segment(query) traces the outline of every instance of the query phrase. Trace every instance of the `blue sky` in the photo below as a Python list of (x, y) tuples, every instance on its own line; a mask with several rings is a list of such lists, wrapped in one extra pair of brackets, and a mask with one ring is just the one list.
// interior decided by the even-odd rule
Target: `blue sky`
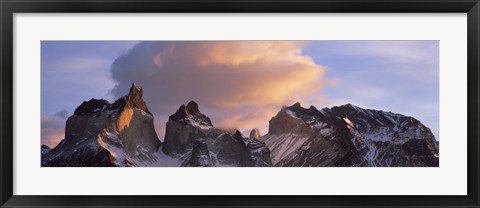
[[(439, 41), (314, 41), (289, 44), (268, 44), (258, 43), (222, 44), (174, 43), (115, 41), (42, 41), (41, 83), (42, 143), (54, 146), (62, 137), (65, 120), (82, 101), (92, 98), (102, 98), (112, 101), (125, 93), (131, 82), (138, 82), (144, 87), (146, 103), (155, 115), (155, 124), (160, 137), (163, 137), (163, 128), (167, 118), (179, 105), (192, 99), (200, 101), (201, 110), (212, 118), (213, 122), (226, 127), (233, 125), (230, 121), (245, 124), (236, 128), (247, 129), (261, 125), (261, 133), (265, 134), (269, 118), (278, 110), (280, 102), (289, 105), (297, 99), (305, 106), (314, 105), (319, 108), (351, 103), (361, 107), (389, 111), (415, 117), (430, 128), (438, 140), (439, 110)], [(223, 77), (215, 78), (195, 73), (198, 69), (217, 70)], [(267, 84), (255, 88), (246, 88), (241, 84), (250, 85), (261, 83), (264, 78)], [(285, 88), (278, 96), (272, 96), (267, 92)], [(204, 93), (208, 100), (196, 96)], [(236, 77), (243, 80), (236, 86)], [(298, 79), (305, 79), (304, 83), (299, 83)], [(289, 76), (298, 81), (288, 80)], [(171, 52), (174, 49), (181, 52)], [(164, 79), (168, 74), (170, 78)], [(283, 99), (278, 97), (291, 97)], [(261, 106), (264, 110), (259, 112)], [(171, 102), (165, 102), (170, 98)]]
[(415, 117), (431, 129), (437, 139), (439, 138), (439, 41), (319, 41), (311, 43), (303, 52), (309, 54), (316, 62), (329, 67), (325, 77), (332, 79), (338, 79), (338, 84), (333, 87), (326, 88), (322, 93), (332, 101), (331, 105), (341, 105), (347, 103), (351, 103), (364, 108), (380, 109)]

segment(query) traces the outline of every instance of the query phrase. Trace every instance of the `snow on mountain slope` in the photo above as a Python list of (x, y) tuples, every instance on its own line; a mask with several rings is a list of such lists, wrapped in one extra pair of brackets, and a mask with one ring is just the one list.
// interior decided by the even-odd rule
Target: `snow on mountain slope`
[(132, 83), (129, 94), (119, 99), (111, 104), (105, 100), (92, 99), (82, 103), (68, 119), (66, 123), (66, 132), (65, 137), (57, 146), (47, 153), (42, 156), (42, 166), (136, 166), (140, 163), (153, 163), (157, 162), (157, 158), (153, 156), (158, 150), (161, 145), (154, 128), (153, 121), (153, 117), (142, 98), (143, 92), (141, 87)]
[(291, 106), (282, 108), (277, 115), (270, 120), (269, 133), (261, 138), (271, 150), (272, 161), (275, 166), (438, 166), (438, 144), (430, 130), (414, 118), (389, 112), (365, 109), (349, 104), (341, 106), (319, 110), (314, 107), (304, 108), (298, 103)]
[(177, 158), (182, 162), (181, 166), (200, 166), (204, 167), (221, 166), (239, 166), (246, 167), (271, 166), (270, 151), (266, 146), (265, 143), (253, 138), (244, 137), (239, 131), (234, 132), (230, 132), (216, 128), (212, 124), (209, 118), (200, 112), (198, 104), (192, 101), (186, 105), (182, 105), (174, 114), (169, 117), (166, 128), (166, 133), (163, 148), (163, 152), (167, 155)]
[(140, 86), (132, 84), (129, 94), (112, 103), (105, 100), (92, 99), (81, 104), (66, 122), (65, 137), (53, 150), (46, 146), (41, 146), (42, 166), (104, 166), (147, 166), (176, 167), (180, 166), (207, 167), (263, 167), (267, 166), (288, 167), (327, 167), (331, 166), (342, 167), (386, 166), (405, 167), (430, 166), (437, 167), (439, 163), (439, 151), (438, 144), (430, 130), (415, 118), (389, 112), (361, 108), (350, 104), (318, 110), (313, 105), (305, 109), (298, 103), (288, 107), (284, 107), (270, 120), (268, 133), (262, 137), (257, 129), (252, 130), (249, 137), (245, 137), (238, 131), (226, 131), (213, 126), (210, 118), (200, 112), (198, 104), (192, 101), (180, 107), (175, 113), (170, 116), (166, 126), (165, 139), (163, 145), (158, 138), (153, 125), (153, 117), (142, 98), (143, 92)]
[(283, 134), (279, 135), (267, 135), (264, 137), (262, 139), (271, 150), (273, 150), (271, 153), (272, 163), (275, 164), (281, 160), (289, 156), (303, 146), (306, 141), (307, 141), (309, 137), (296, 134)]

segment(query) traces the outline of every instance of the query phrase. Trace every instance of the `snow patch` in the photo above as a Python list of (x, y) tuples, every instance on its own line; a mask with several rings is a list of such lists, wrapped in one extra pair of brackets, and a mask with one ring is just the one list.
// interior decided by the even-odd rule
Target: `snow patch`
[(140, 109), (136, 109), (140, 111), (142, 115), (147, 117), (151, 117), (153, 116)]
[(288, 156), (303, 146), (303, 144), (307, 141), (309, 137), (307, 136), (300, 135), (296, 134), (282, 134), (280, 135), (268, 135), (266, 139), (265, 140), (267, 147), (271, 150), (271, 154), (270, 154), (272, 161), (273, 164), (275, 164), (282, 160), (284, 158)]
[(342, 119), (347, 123), (347, 127), (350, 128), (355, 128), (354, 124), (347, 118), (346, 117)]
[(324, 128), (320, 130), (320, 134), (323, 136), (328, 136), (332, 134), (333, 133), (333, 129), (331, 128)]
[(126, 161), (127, 157), (125, 150), (123, 148), (115, 146), (104, 141), (104, 138), (113, 142), (117, 142), (118, 140), (118, 133), (113, 133), (106, 131), (103, 132), (97, 136), (97, 140), (98, 144), (109, 151), (111, 155), (115, 158), (115, 162), (120, 166), (123, 166), (124, 162)]
[(322, 122), (318, 122), (314, 124), (313, 127), (316, 128), (321, 129), (327, 126), (327, 124)]
[(286, 111), (285, 112), (290, 116), (297, 119), (300, 119), (295, 112), (294, 112), (290, 110), (286, 109)]
[(388, 114), (384, 114), (385, 117), (390, 120), (393, 124), (397, 124), (397, 121), (391, 117), (392, 116)]
[(193, 118), (186, 118), (186, 120), (189, 124), (193, 126), (204, 130), (208, 130), (213, 128), (213, 126), (198, 121)]

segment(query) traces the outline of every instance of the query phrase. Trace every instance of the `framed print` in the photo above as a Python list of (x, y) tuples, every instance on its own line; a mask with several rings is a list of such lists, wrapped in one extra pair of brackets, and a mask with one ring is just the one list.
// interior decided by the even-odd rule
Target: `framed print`
[(407, 207), (430, 206), (479, 207), (478, 140), (478, 20), (479, 6), (477, 0), (461, 1), (293, 1), (140, 1), (42, 1), (1, 1), (2, 20), (1, 47), (2, 80), (1, 89), (1, 207), (43, 207), (62, 206), (101, 207), (108, 206), (131, 207), (145, 206), (154, 207), (329, 207), (386, 206)]

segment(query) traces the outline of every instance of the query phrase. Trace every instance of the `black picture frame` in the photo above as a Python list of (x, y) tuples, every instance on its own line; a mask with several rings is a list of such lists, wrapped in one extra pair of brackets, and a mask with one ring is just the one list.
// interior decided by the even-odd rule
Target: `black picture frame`
[[(1, 207), (369, 207), (373, 206), (390, 207), (480, 207), (479, 198), (479, 130), (478, 126), (479, 110), (478, 102), (479, 98), (479, 21), (480, 5), (478, 0), (369, 0), (249, 0), (245, 1), (233, 0), (121, 0), (87, 0), (83, 1), (75, 0), (0, 0), (1, 20), (1, 48), (0, 61), (1, 65), (0, 104), (1, 125), (0, 130), (0, 203)], [(315, 13), (319, 12), (342, 13), (467, 13), (468, 23), (468, 147), (467, 151), (468, 155), (468, 194), (464, 196), (351, 196), (35, 196), (13, 195), (13, 124), (13, 110), (16, 106), (13, 102), (13, 26), (13, 14), (18, 13), (118, 13), (116, 12), (181, 13), (193, 12), (234, 13), (256, 13), (260, 12), (271, 13)]]

